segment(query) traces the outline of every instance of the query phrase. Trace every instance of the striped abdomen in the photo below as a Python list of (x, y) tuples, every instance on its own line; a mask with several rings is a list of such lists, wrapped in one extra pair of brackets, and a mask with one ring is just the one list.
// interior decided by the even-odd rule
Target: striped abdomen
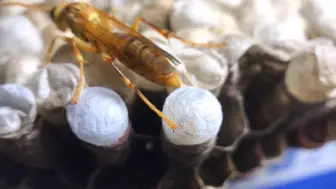
[(146, 45), (142, 40), (130, 35), (122, 33), (115, 34), (116, 38), (116, 44), (121, 52), (120, 57), (118, 57), (119, 61), (132, 70), (147, 79), (158, 84), (168, 86), (175, 87), (179, 87), (180, 85), (179, 79), (174, 67), (173, 68), (168, 59), (164, 56), (156, 52), (156, 50)]

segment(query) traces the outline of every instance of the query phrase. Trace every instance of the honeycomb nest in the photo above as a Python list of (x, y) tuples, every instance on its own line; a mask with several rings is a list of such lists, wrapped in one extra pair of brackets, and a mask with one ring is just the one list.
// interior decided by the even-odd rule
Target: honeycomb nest
[[(35, 121), (36, 132), (29, 133), (14, 139), (5, 138), (0, 140), (0, 189), (7, 189), (85, 189), (149, 189), (153, 188), (168, 189), (202, 189), (207, 185), (222, 188), (223, 183), (235, 179), (242, 179), (256, 168), (263, 165), (261, 160), (280, 157), (287, 147), (314, 148), (319, 147), (334, 137), (328, 125), (336, 108), (336, 98), (332, 98), (316, 103), (304, 104), (291, 95), (286, 88), (284, 78), (290, 60), (285, 60), (257, 45), (252, 45), (242, 55), (236, 63), (229, 65), (229, 74), (217, 97), (222, 106), (224, 116), (223, 123), (211, 150), (206, 154), (197, 168), (176, 164), (172, 167), (171, 160), (167, 154), (167, 144), (162, 140), (161, 131), (162, 120), (153, 112), (137, 96), (129, 109), (132, 129), (131, 139), (126, 143), (129, 150), (116, 149), (112, 153), (93, 147), (93, 151), (106, 157), (99, 159), (89, 150), (92, 146), (81, 141), (72, 133), (68, 124), (56, 125), (44, 119), (46, 115), (39, 115)], [(168, 92), (156, 92), (141, 90), (145, 95), (158, 109), (162, 109), (166, 97)], [(108, 158), (118, 152), (122, 160), (114, 166), (108, 166), (96, 163), (102, 161), (120, 161), (119, 157)], [(169, 21), (166, 15), (163, 20), (157, 16), (157, 22), (162, 22), (165, 26)], [(37, 151), (31, 150), (30, 146), (38, 146)], [(160, 185), (164, 179), (166, 188)]]
[[(329, 99), (323, 102), (308, 105), (300, 103), (284, 91), (283, 79), (284, 71), (289, 63), (280, 60), (256, 46), (251, 46), (239, 61), (239, 69), (231, 73), (218, 98), (222, 106), (222, 110), (225, 116), (215, 147), (205, 159), (200, 168), (199, 174), (206, 185), (219, 186), (232, 177), (232, 173), (238, 173), (238, 177), (252, 171), (261, 164), (262, 158), (272, 158), (280, 156), (287, 146), (293, 146), (307, 148), (314, 148), (322, 145), (327, 141), (328, 133), (327, 121), (336, 108), (336, 99)], [(134, 136), (130, 145), (130, 151), (124, 162), (124, 166), (118, 166), (98, 168), (94, 157), (70, 131), (69, 127), (61, 128), (52, 124), (39, 117), (35, 124), (43, 128), (40, 134), (41, 144), (48, 144), (49, 140), (57, 141), (62, 148), (58, 149), (48, 149), (47, 145), (41, 147), (42, 151), (39, 156), (29, 159), (31, 153), (38, 153), (29, 151), (29, 144), (19, 145), (13, 150), (13, 145), (10, 140), (1, 140), (2, 151), (9, 154), (17, 153), (18, 159), (14, 160), (2, 154), (0, 176), (5, 188), (25, 187), (36, 188), (91, 188), (95, 189), (112, 188), (133, 188), (142, 189), (155, 188), (169, 169), (169, 162), (163, 149), (160, 137), (160, 127), (161, 121), (140, 99), (136, 99), (131, 110), (130, 114)], [(166, 91), (160, 94), (156, 92), (144, 91), (145, 95), (161, 110), (166, 96)], [(32, 168), (15, 162), (30, 162), (30, 166), (38, 161), (38, 166), (47, 159), (46, 165), (54, 165), (55, 167), (43, 166), (39, 168)], [(63, 159), (57, 159), (52, 156), (47, 158), (42, 154), (48, 150), (63, 154)], [(262, 111), (264, 107), (278, 109), (270, 113)], [(283, 69), (273, 70), (271, 65), (282, 65)], [(286, 101), (279, 97), (280, 93), (280, 97), (287, 96)], [(55, 169), (58, 171), (45, 170), (46, 168)], [(141, 113), (145, 111), (149, 113), (145, 116)], [(22, 151), (27, 155), (21, 155)]]

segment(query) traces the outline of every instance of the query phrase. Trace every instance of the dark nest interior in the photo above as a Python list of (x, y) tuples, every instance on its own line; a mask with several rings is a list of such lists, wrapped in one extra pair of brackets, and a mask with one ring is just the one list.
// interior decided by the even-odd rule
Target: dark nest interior
[[(156, 188), (169, 169), (170, 164), (162, 147), (162, 143), (160, 139), (161, 125), (161, 119), (144, 104), (141, 100), (137, 99), (130, 111), (131, 122), (134, 130), (134, 136), (130, 146), (131, 150), (124, 163), (119, 166), (101, 166), (96, 163), (94, 155), (88, 151), (78, 139), (68, 129), (62, 129), (47, 122), (41, 116), (36, 120), (43, 120), (43, 128), (47, 129), (47, 136), (57, 141), (61, 149), (49, 149), (55, 151), (55, 157), (62, 153), (61, 158), (46, 157), (42, 154), (34, 155), (35, 151), (30, 151), (24, 145), (13, 150), (13, 145), (9, 141), (3, 140), (1, 144), (6, 153), (16, 151), (17, 155), (16, 160), (1, 153), (0, 169), (1, 188), (19, 188), (42, 189), (48, 188), (63, 189), (85, 188), (98, 189), (152, 189)], [(285, 118), (277, 124), (281, 127), (292, 124), (290, 129), (287, 128), (282, 137), (274, 137), (273, 133), (265, 146), (262, 141), (268, 139), (252, 136), (245, 136), (234, 149), (226, 151), (215, 147), (205, 161), (201, 164), (200, 175), (205, 184), (220, 187), (230, 174), (237, 170), (243, 175), (258, 167), (262, 156), (279, 156), (284, 140), (287, 146), (310, 148), (319, 146), (325, 142), (328, 135), (328, 128), (325, 115), (329, 115), (333, 108), (325, 108), (325, 104), (320, 104), (295, 114), (303, 119)], [(160, 110), (162, 108), (167, 93), (161, 94), (143, 91)], [(178, 167), (176, 174), (185, 174)], [(201, 188), (190, 183), (189, 188)], [(226, 145), (231, 143), (229, 135), (226, 140)], [(242, 132), (242, 129), (236, 129), (236, 133)], [(277, 131), (283, 133), (282, 128)], [(306, 116), (314, 118), (309, 120)], [(336, 103), (331, 100), (329, 103)], [(20, 157), (21, 153), (26, 154)], [(268, 149), (272, 149), (270, 153)]]

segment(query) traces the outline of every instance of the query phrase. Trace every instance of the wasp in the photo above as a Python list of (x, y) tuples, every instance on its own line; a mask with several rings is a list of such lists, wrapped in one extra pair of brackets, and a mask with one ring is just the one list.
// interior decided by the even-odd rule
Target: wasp
[(143, 94), (121, 71), (113, 61), (116, 59), (128, 68), (148, 80), (162, 86), (177, 88), (181, 86), (180, 78), (172, 64), (176, 66), (182, 64), (178, 59), (162, 49), (138, 32), (139, 27), (142, 22), (161, 34), (167, 39), (172, 37), (192, 46), (215, 47), (219, 47), (225, 45), (224, 43), (214, 44), (200, 44), (191, 42), (177, 36), (168, 31), (162, 29), (141, 18), (137, 18), (131, 26), (129, 26), (117, 18), (89, 5), (85, 3), (77, 2), (68, 3), (64, 1), (55, 7), (46, 8), (36, 5), (31, 5), (18, 2), (1, 2), (0, 6), (20, 6), (41, 11), (47, 12), (59, 30), (64, 31), (70, 30), (74, 35), (73, 37), (59, 36), (55, 37), (51, 42), (47, 50), (45, 58), (45, 64), (49, 63), (51, 59), (51, 53), (57, 40), (63, 40), (72, 46), (73, 51), (80, 69), (80, 79), (72, 102), (77, 103), (80, 94), (83, 87), (84, 77), (84, 65), (86, 62), (81, 54), (80, 50), (88, 52), (101, 54), (104, 61), (110, 64), (120, 77), (123, 82), (132, 90), (159, 116), (175, 131), (176, 125), (151, 103)]

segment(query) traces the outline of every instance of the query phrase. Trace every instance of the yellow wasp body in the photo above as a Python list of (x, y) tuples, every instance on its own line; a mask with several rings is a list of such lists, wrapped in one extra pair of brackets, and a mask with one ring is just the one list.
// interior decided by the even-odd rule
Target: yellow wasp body
[[(195, 46), (216, 47), (222, 46), (225, 44), (198, 44), (187, 41), (157, 27), (142, 19), (137, 19), (131, 27), (114, 17), (109, 15), (104, 12), (85, 3), (62, 3), (59, 5), (47, 10), (52, 19), (58, 28), (63, 31), (70, 29), (75, 37), (58, 36), (51, 42), (46, 55), (46, 63), (50, 63), (51, 53), (55, 44), (56, 40), (61, 39), (65, 40), (72, 46), (81, 70), (79, 83), (73, 100), (76, 104), (83, 86), (84, 76), (84, 60), (80, 50), (101, 54), (104, 60), (112, 65), (117, 72), (124, 83), (130, 88), (154, 111), (163, 119), (168, 123), (170, 127), (174, 130), (177, 126), (170, 120), (150, 102), (120, 70), (113, 62), (114, 59), (118, 59), (125, 66), (148, 80), (163, 86), (172, 87), (176, 88), (181, 86), (179, 77), (171, 63), (178, 65), (182, 63), (173, 56), (160, 48), (144, 36), (137, 32), (139, 26), (141, 22), (145, 23), (163, 35), (167, 38), (172, 37), (176, 38), (188, 44)], [(0, 6), (6, 6), (15, 5), (47, 11), (38, 6), (21, 3), (9, 3), (3, 2)]]
[[(180, 87), (180, 83), (179, 78), (174, 68), (171, 64), (170, 61), (176, 64), (181, 64), (178, 60), (171, 55), (161, 49), (139, 33), (133, 30), (123, 23), (117, 20), (110, 21), (111, 17), (95, 8), (83, 3), (74, 3), (67, 6), (54, 9), (52, 17), (56, 23), (60, 23), (60, 28), (63, 29), (67, 26), (82, 41), (91, 46), (90, 49), (94, 49), (95, 53), (104, 53), (112, 58), (116, 58), (127, 67), (148, 80), (163, 86), (174, 87)], [(118, 29), (125, 32), (110, 32), (114, 29)]]

